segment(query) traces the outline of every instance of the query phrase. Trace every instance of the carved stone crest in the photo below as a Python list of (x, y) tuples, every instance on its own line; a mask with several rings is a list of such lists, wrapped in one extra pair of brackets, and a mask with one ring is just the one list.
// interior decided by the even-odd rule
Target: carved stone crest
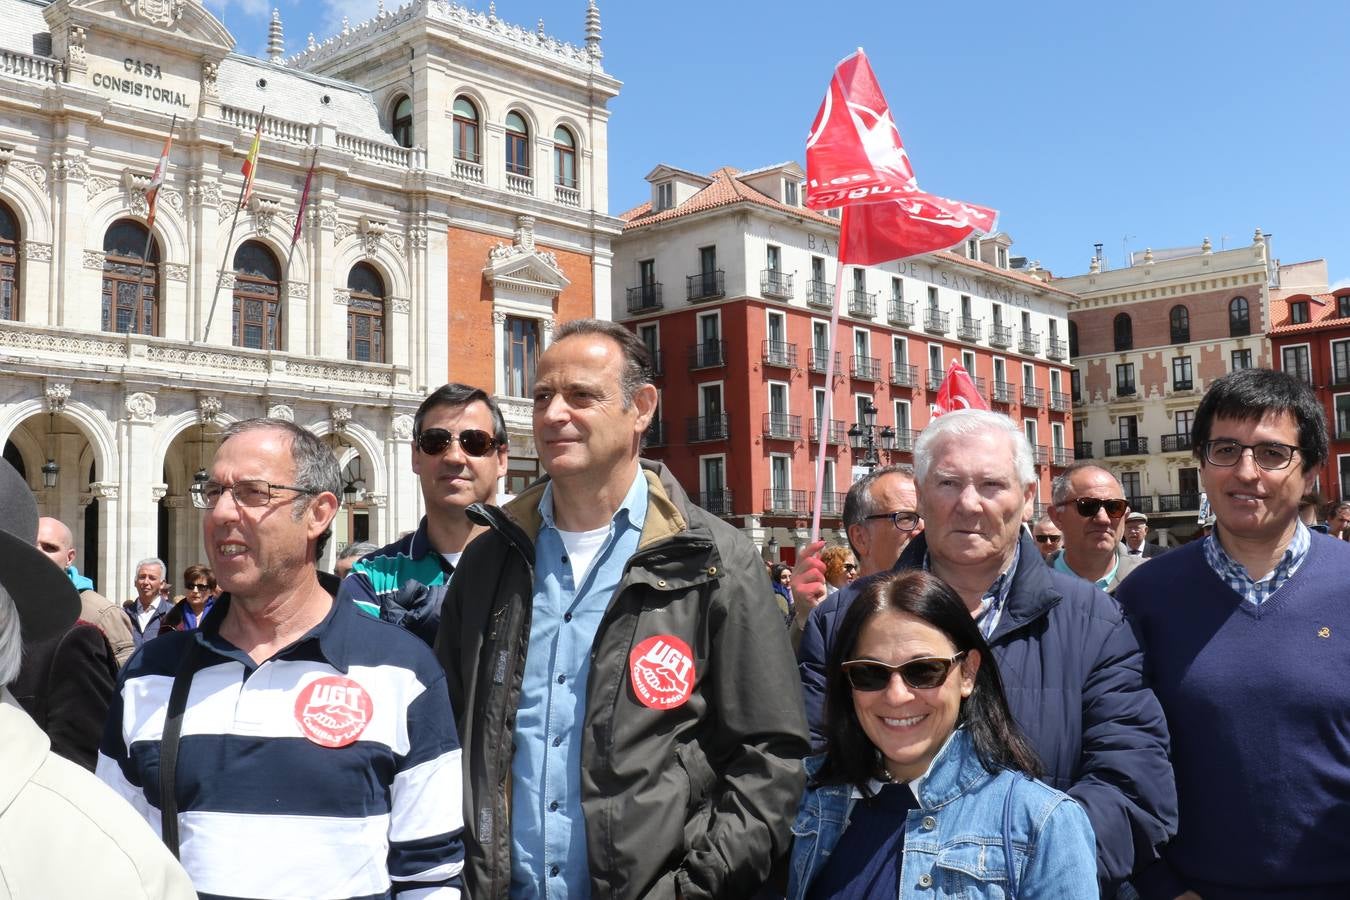
[(413, 416), (406, 415), (400, 415), (395, 417), (392, 424), (392, 429), (395, 439), (402, 441), (411, 440), (414, 422)]
[(148, 421), (154, 416), (156, 409), (156, 401), (152, 395), (144, 392), (136, 392), (127, 397), (125, 406), (133, 421), (143, 422)]
[(207, 425), (214, 423), (221, 412), (223, 407), (221, 401), (218, 397), (209, 395), (198, 398), (198, 416), (200, 424)]
[(163, 27), (172, 26), (181, 16), (185, 0), (122, 0), (124, 7), (135, 17)]
[(338, 406), (331, 409), (330, 414), (330, 418), (333, 430), (338, 433), (345, 432), (352, 419), (352, 411), (350, 407)]
[(279, 201), (255, 196), (250, 199), (249, 207), (254, 217), (255, 229), (258, 234), (266, 236), (270, 233), (280, 207)]
[(290, 406), (283, 404), (277, 404), (271, 406), (268, 410), (267, 417), (290, 422), (294, 422), (294, 414), (293, 410)]
[(60, 383), (52, 383), (45, 388), (45, 395), (49, 412), (56, 413), (63, 411), (66, 402), (71, 395), (71, 389), (68, 384)]

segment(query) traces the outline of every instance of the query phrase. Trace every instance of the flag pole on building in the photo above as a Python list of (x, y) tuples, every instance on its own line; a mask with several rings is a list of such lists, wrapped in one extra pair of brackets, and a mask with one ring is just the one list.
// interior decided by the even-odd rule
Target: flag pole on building
[(175, 113), (172, 118), (169, 132), (150, 182), (146, 187), (147, 210), (147, 218), (146, 222), (147, 236), (141, 259), (142, 261), (135, 296), (135, 305), (136, 315), (140, 314), (146, 272), (149, 267), (149, 256), (153, 241), (153, 229), (157, 206), (158, 193), (166, 178), (177, 115)]
[(288, 282), (290, 268), (296, 247), (303, 230), (303, 224), (311, 187), (312, 179), (317, 161), (318, 147), (313, 148), (311, 163), (307, 172), (302, 191), (296, 216), (296, 222), (294, 227), (283, 276)]
[(845, 265), (868, 266), (944, 250), (962, 243), (971, 233), (992, 233), (997, 215), (995, 210), (927, 194), (920, 189), (887, 102), (861, 48), (838, 64), (808, 136), (806, 147), (807, 187), (805, 205), (817, 210), (841, 207), (837, 273), (827, 352), (825, 404), (815, 471), (816, 499), (811, 528), (811, 542), (818, 540), (823, 496), (828, 423), (832, 407), (835, 346), (839, 315), (838, 299)]
[(240, 212), (248, 202), (257, 165), (257, 158), (260, 147), (261, 132), (264, 124), (266, 107), (264, 106), (258, 116), (254, 137), (248, 154), (241, 168), (244, 180), (232, 220), (230, 231), (224, 246), (224, 253), (218, 273), (216, 285), (202, 337), (203, 343), (208, 340), (221, 287), (223, 283), (230, 252)]

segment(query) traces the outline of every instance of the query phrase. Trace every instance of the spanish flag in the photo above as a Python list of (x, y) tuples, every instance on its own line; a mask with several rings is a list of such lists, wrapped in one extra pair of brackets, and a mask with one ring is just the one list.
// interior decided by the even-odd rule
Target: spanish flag
[(254, 137), (248, 154), (242, 165), (241, 171), (244, 176), (244, 182), (239, 205), (241, 209), (245, 208), (251, 194), (252, 184), (256, 171), (261, 135), (265, 113), (265, 107), (259, 115)]
[(146, 189), (147, 210), (147, 230), (153, 230), (158, 192), (166, 177), (173, 138), (173, 133), (176, 122), (176, 113), (151, 180)]

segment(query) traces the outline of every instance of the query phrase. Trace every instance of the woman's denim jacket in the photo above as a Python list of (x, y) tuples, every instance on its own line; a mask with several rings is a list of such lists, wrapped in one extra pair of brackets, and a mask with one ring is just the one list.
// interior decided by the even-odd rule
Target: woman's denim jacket
[[(999, 900), (1010, 897), (1004, 840), (1005, 802), (1010, 788), (1014, 789), (1010, 834), (1018, 900), (1045, 898), (1081, 899), (1098, 897), (1095, 838), (1085, 813), (1068, 795), (1006, 769), (993, 776), (982, 767), (967, 731), (959, 728), (937, 754), (924, 777), (914, 783), (919, 807), (906, 815), (900, 900), (950, 900), (975, 897)], [(807, 759), (808, 786), (793, 827), (787, 900), (801, 900), (846, 830), (856, 793), (851, 785), (810, 786), (824, 761), (823, 755)]]

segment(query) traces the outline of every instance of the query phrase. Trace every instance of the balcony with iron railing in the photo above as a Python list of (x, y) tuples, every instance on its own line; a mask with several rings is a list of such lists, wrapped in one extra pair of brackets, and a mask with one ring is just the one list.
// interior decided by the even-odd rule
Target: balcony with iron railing
[(965, 316), (960, 316), (957, 322), (957, 333), (958, 339), (966, 341), (975, 342), (980, 340), (982, 336), (982, 320), (978, 318), (974, 318)]
[(722, 440), (728, 438), (728, 416), (724, 413), (718, 415), (686, 418), (687, 442), (691, 443)]
[(708, 512), (716, 516), (723, 517), (731, 516), (733, 508), (732, 503), (733, 495), (730, 489), (701, 492), (698, 496), (698, 505)]
[(718, 269), (687, 276), (687, 299), (691, 301), (714, 299), (724, 296), (725, 288), (725, 270)]
[(778, 440), (796, 440), (801, 438), (802, 433), (801, 416), (783, 413), (765, 412), (763, 416), (763, 437)]
[(795, 343), (767, 340), (763, 340), (762, 345), (762, 361), (764, 365), (785, 368), (795, 368), (798, 360), (798, 349)]
[(1069, 448), (1058, 446), (1052, 446), (1050, 449), (1050, 464), (1055, 467), (1067, 467), (1072, 461), (1072, 454)]
[(1045, 404), (1045, 390), (1037, 387), (1024, 385), (1022, 392), (1022, 405), (1027, 407), (1042, 408)]
[(664, 446), (666, 442), (665, 437), (665, 430), (664, 423), (658, 419), (653, 419), (645, 431), (643, 440), (644, 446), (650, 448)]
[(898, 453), (912, 453), (914, 445), (918, 435), (917, 431), (907, 428), (894, 428), (891, 436), (883, 441), (882, 445), (885, 450)]
[(1161, 452), (1190, 452), (1192, 448), (1192, 436), (1189, 434), (1165, 434), (1161, 436), (1160, 443)]
[(931, 368), (927, 370), (926, 383), (928, 391), (937, 391), (940, 387), (945, 374), (944, 370)]
[(1171, 391), (1174, 393), (1194, 391), (1194, 381), (1190, 378), (1184, 379), (1174, 379), (1171, 386)]
[(1133, 398), (1136, 394), (1137, 390), (1135, 382), (1131, 381), (1127, 382), (1120, 382), (1118, 381), (1115, 386), (1115, 395), (1118, 399), (1122, 397), (1129, 398)]
[(891, 365), (890, 376), (890, 383), (894, 386), (912, 388), (917, 385), (917, 370), (916, 366), (903, 363), (895, 363)]
[(689, 347), (688, 354), (688, 365), (691, 370), (723, 366), (726, 360), (725, 351), (725, 340), (702, 340)]
[(1108, 439), (1104, 441), (1104, 456), (1111, 457), (1147, 455), (1149, 451), (1149, 441), (1147, 437)]
[(765, 488), (764, 493), (764, 514), (802, 516), (808, 515), (810, 511), (807, 502), (807, 492), (803, 490), (795, 490), (779, 488)]
[(1200, 509), (1200, 494), (1196, 492), (1186, 492), (1184, 493), (1158, 494), (1158, 513), (1190, 511)]
[(848, 314), (855, 317), (870, 318), (875, 317), (876, 305), (876, 294), (856, 289), (849, 291), (848, 302)]
[(893, 325), (903, 327), (914, 325), (914, 304), (893, 299), (888, 302), (888, 322)]
[(1006, 349), (1012, 346), (1012, 327), (996, 324), (990, 328), (989, 344), (994, 347)]
[(760, 274), (761, 295), (774, 299), (789, 300), (793, 295), (793, 275), (776, 269), (763, 269)]
[(650, 310), (655, 310), (663, 308), (662, 293), (662, 284), (658, 282), (650, 282), (627, 288), (627, 308), (629, 313), (637, 313)]
[[(826, 444), (843, 444), (846, 433), (846, 427), (844, 421), (830, 419), (826, 433)], [(821, 420), (813, 417), (810, 422), (810, 439), (813, 444), (820, 441)]]
[(1056, 338), (1050, 338), (1047, 342), (1046, 354), (1048, 358), (1058, 361), (1062, 361), (1066, 359), (1068, 355), (1068, 351), (1067, 344), (1064, 340)]
[(1084, 442), (1076, 443), (1073, 449), (1074, 460), (1094, 459), (1093, 448), (1093, 444), (1090, 440)]
[(808, 282), (807, 301), (809, 306), (827, 310), (832, 309), (833, 297), (833, 284), (819, 279), (813, 279)]
[(1331, 376), (1331, 385), (1338, 387), (1350, 385), (1350, 365), (1333, 365), (1333, 370)]
[[(809, 368), (812, 373), (824, 373), (829, 366), (830, 358), (827, 350), (820, 348), (813, 348), (810, 357)], [(841, 353), (836, 351), (833, 357), (833, 371), (837, 374), (841, 373)]]
[(1038, 466), (1043, 466), (1049, 463), (1050, 457), (1049, 448), (1044, 445), (1037, 445), (1033, 447), (1034, 460), (1034, 464)]
[(1049, 394), (1049, 407), (1052, 412), (1068, 412), (1070, 408), (1071, 399), (1069, 395), (1059, 391), (1051, 391)]
[[(822, 518), (829, 518), (836, 519), (841, 517), (846, 494), (839, 492), (830, 492), (826, 491), (819, 495), (821, 499), (819, 506)], [(813, 490), (811, 497), (811, 510), (813, 513), (817, 505), (816, 500), (817, 496)]]
[(1013, 403), (1016, 397), (1016, 388), (1014, 384), (1005, 381), (995, 380), (992, 384), (990, 397), (992, 402), (1003, 404), (1009, 404)]
[(924, 329), (930, 333), (939, 334), (946, 334), (950, 328), (950, 314), (933, 308), (925, 309), (924, 324)]
[(853, 379), (872, 381), (879, 381), (881, 372), (881, 361), (875, 357), (854, 355), (850, 357), (850, 374)]
[(1028, 355), (1036, 355), (1040, 350), (1041, 339), (1039, 334), (1024, 330), (1019, 333), (1018, 340), (1018, 349), (1020, 353)]
[(1131, 510), (1147, 514), (1153, 512), (1153, 498), (1148, 495), (1127, 495), (1126, 498)]

